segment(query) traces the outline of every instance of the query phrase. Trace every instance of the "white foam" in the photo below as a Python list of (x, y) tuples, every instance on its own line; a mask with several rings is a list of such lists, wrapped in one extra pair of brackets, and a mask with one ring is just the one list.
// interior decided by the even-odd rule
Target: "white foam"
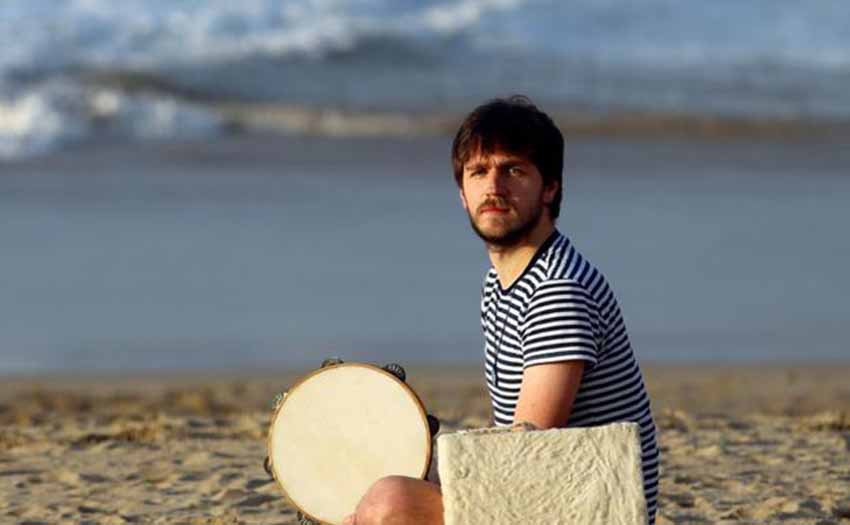
[(112, 133), (128, 138), (161, 140), (174, 138), (191, 139), (213, 135), (219, 132), (223, 124), (222, 119), (212, 111), (171, 98), (148, 95), (126, 95), (114, 90), (98, 89), (93, 92), (88, 100), (91, 118), (108, 122)]
[[(846, 41), (847, 6), (832, 3), (803, 6), (794, 0), (722, 1), (689, 5), (663, 0), (647, 0), (639, 4), (610, 0), (425, 0), (410, 2), (388, 0), (206, 0), (202, 2), (86, 0), (2, 0), (0, 8), (0, 154), (5, 157), (50, 150), (103, 131), (140, 138), (204, 134), (217, 126), (213, 113), (169, 98), (119, 94), (97, 96), (79, 85), (68, 89), (80, 91), (80, 100), (42, 87), (75, 70), (109, 74), (142, 73), (173, 87), (196, 91), (211, 97), (244, 97), (298, 105), (441, 109), (453, 103), (490, 96), (503, 89), (561, 103), (602, 108), (621, 105), (641, 109), (841, 117), (850, 114), (845, 86), (850, 54)], [(356, 63), (321, 59), (343, 50), (358, 53), (363, 42), (364, 61)], [(260, 64), (256, 78), (229, 77), (234, 62), (250, 73), (252, 63)], [(367, 69), (377, 47), (377, 67)], [(307, 66), (292, 57), (314, 60)]]
[(89, 134), (89, 122), (76, 116), (81, 111), (79, 98), (65, 86), (51, 86), (50, 89), (35, 91), (0, 101), (0, 159), (9, 159), (34, 155), (46, 152), (68, 143), (78, 141)]
[(786, 0), (767, 10), (755, 4), (710, 3), (696, 7), (674, 5), (664, 0), (653, 0), (639, 6), (596, 0), (581, 0), (565, 5), (554, 0), (428, 0), (413, 8), (400, 8), (391, 0), (208, 0), (203, 2), (84, 0), (6, 0), (0, 3), (0, 30), (0, 43), (0, 79), (13, 71), (40, 72), (79, 67), (115, 69), (159, 68), (165, 65), (239, 59), (258, 54), (323, 56), (330, 51), (351, 49), (361, 38), (378, 35), (419, 36), (425, 41), (466, 30), (476, 42), (524, 42), (529, 49), (592, 61), (656, 65), (749, 64), (763, 60), (776, 64), (796, 64), (840, 70), (850, 64), (843, 23), (847, 11), (825, 5), (814, 10)]
[(456, 3), (436, 6), (426, 9), (422, 14), (422, 21), (424, 26), (443, 33), (455, 33), (479, 23), (484, 14), (490, 11), (510, 10), (519, 8), (524, 3), (520, 0), (466, 0)]
[(212, 111), (167, 97), (162, 97), (146, 94), (126, 94), (107, 88), (91, 88), (67, 81), (54, 81), (0, 101), (0, 159), (16, 159), (41, 154), (72, 144), (107, 136), (112, 139), (141, 140), (190, 139), (215, 135), (223, 129), (223, 119)]
[(0, 21), (15, 27), (15, 31), (0, 31), (0, 77), (12, 69), (53, 71), (67, 67), (148, 68), (171, 64), (226, 60), (263, 53), (279, 56), (295, 53), (320, 56), (329, 51), (351, 48), (362, 36), (392, 33), (409, 36), (411, 32), (438, 33), (458, 31), (478, 23), (486, 12), (517, 7), (520, 0), (471, 0), (437, 3), (395, 14), (391, 0), (363, 2), (338, 0), (306, 0), (281, 2), (277, 0), (213, 0), (192, 3), (151, 0), (136, 2), (115, 2), (111, 0), (69, 0), (59, 3), (49, 0), (16, 0), (0, 3)]

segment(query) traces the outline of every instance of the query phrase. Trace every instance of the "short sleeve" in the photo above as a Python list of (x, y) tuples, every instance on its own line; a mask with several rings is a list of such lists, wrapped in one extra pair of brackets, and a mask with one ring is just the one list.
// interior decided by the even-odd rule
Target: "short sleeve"
[(525, 314), (522, 326), (522, 338), (523, 368), (540, 364), (577, 360), (586, 361), (586, 370), (592, 369), (598, 361), (599, 352), (596, 334), (599, 329), (596, 303), (582, 285), (577, 282), (569, 280), (545, 281), (534, 291)]

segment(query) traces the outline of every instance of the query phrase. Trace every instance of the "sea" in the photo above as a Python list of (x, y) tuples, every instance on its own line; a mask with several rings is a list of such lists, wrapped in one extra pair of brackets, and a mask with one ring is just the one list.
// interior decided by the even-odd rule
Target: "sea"
[[(449, 163), (450, 133), (421, 124), (437, 117), (452, 121), (486, 98), (524, 92), (548, 112), (590, 114), (603, 121), (638, 114), (645, 118), (734, 119), (737, 123), (790, 122), (824, 126), (850, 122), (850, 2), (828, 1), (804, 4), (787, 0), (694, 2), (602, 0), (274, 0), (210, 1), (5, 0), (0, 12), (0, 375), (19, 374), (304, 368), (331, 356), (360, 361), (466, 365), (480, 363), (479, 292), (489, 260), (460, 206)], [(618, 136), (568, 136), (563, 215), (557, 226), (609, 277), (621, 303), (636, 352), (643, 362), (716, 363), (830, 362), (850, 359), (843, 329), (850, 325), (850, 241), (850, 151), (841, 137), (779, 139)]]
[(428, 116), (438, 112), (461, 113), (487, 97), (522, 92), (550, 110), (580, 110), (603, 115), (630, 112), (722, 116), (743, 119), (798, 119), (816, 121), (850, 120), (850, 5), (844, 0), (827, 0), (805, 3), (793, 0), (685, 2), (668, 0), (367, 0), (128, 0), (5, 0), (0, 3), (0, 159), (15, 159), (109, 138), (129, 141), (207, 138), (257, 123), (219, 110), (226, 104), (264, 104), (296, 110)]

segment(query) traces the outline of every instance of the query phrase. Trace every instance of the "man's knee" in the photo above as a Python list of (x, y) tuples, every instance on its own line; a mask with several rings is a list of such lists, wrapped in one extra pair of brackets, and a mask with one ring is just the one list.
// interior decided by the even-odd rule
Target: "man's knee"
[(356, 512), (357, 518), (357, 523), (371, 525), (392, 525), (413, 522), (434, 522), (434, 518), (438, 515), (441, 521), (442, 508), (439, 496), (439, 488), (433, 484), (401, 476), (389, 476), (380, 479), (373, 484), (361, 500)]
[(363, 518), (368, 524), (390, 524), (392, 517), (403, 513), (405, 509), (410, 506), (410, 493), (407, 479), (400, 476), (389, 476), (380, 479), (372, 485), (362, 499), (357, 512), (359, 518)]

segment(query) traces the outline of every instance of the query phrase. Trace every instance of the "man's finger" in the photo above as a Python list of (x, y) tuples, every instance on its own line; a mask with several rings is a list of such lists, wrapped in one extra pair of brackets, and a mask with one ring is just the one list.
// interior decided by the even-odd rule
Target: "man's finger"
[(522, 421), (516, 423), (512, 425), (511, 430), (514, 432), (542, 430), (532, 423), (526, 421)]
[(343, 521), (343, 525), (355, 525), (355, 514), (352, 514), (346, 517), (345, 517)]

